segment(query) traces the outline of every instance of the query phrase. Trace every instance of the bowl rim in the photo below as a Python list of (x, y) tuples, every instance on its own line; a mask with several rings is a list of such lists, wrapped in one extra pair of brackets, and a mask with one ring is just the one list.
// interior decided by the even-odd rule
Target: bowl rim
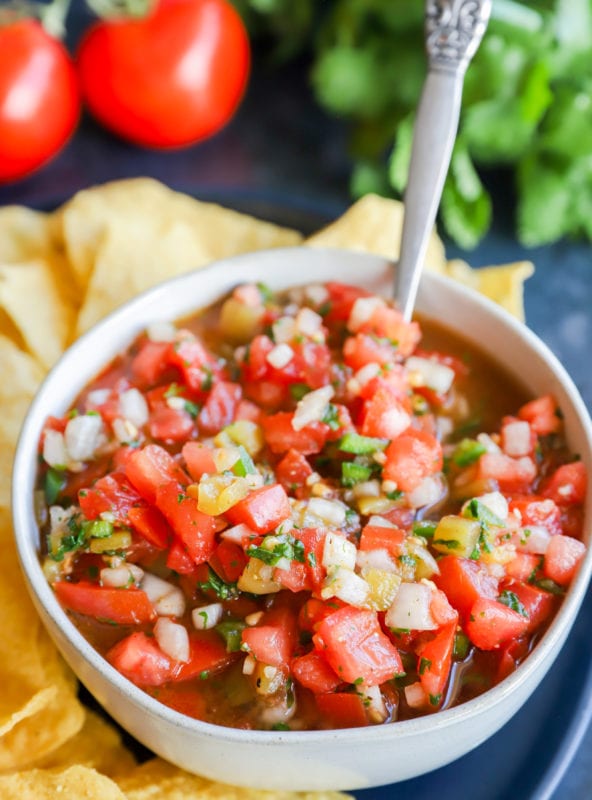
[[(29, 476), (32, 454), (37, 450), (42, 424), (47, 415), (46, 397), (58, 375), (78, 353), (87, 349), (112, 325), (124, 325), (129, 334), (126, 340), (129, 345), (138, 333), (150, 320), (134, 326), (126, 322), (128, 315), (138, 307), (148, 306), (168, 291), (180, 292), (195, 281), (206, 280), (211, 272), (256, 261), (292, 256), (297, 251), (309, 258), (314, 256), (360, 258), (360, 266), (394, 268), (394, 262), (381, 256), (338, 248), (296, 246), (248, 252), (216, 261), (205, 266), (171, 278), (144, 291), (124, 303), (94, 325), (69, 346), (43, 380), (30, 405), (19, 435), (12, 473), (12, 513), (17, 552), (29, 593), (38, 611), (47, 613), (59, 630), (91, 668), (142, 711), (188, 733), (236, 744), (246, 743), (272, 746), (278, 744), (322, 744), (337, 738), (351, 744), (372, 738), (373, 733), (394, 740), (408, 736), (422, 736), (437, 728), (442, 730), (472, 718), (522, 688), (547, 660), (552, 663), (579, 610), (592, 574), (592, 532), (584, 559), (549, 627), (526, 658), (512, 674), (482, 694), (459, 705), (415, 718), (389, 724), (356, 728), (296, 731), (244, 730), (194, 719), (161, 703), (123, 676), (89, 643), (63, 610), (42, 571), (38, 553), (28, 529), (32, 511), (32, 498), (22, 489), (24, 476)], [(592, 424), (586, 407), (573, 381), (557, 357), (540, 338), (496, 303), (469, 287), (440, 274), (425, 272), (421, 284), (444, 288), (462, 295), (494, 320), (495, 324), (508, 327), (545, 361), (567, 395), (587, 439), (582, 444), (592, 459)], [(589, 488), (585, 512), (586, 524), (591, 525), (592, 493)], [(90, 356), (97, 363), (95, 374), (114, 356), (98, 358)], [(79, 390), (66, 396), (67, 403), (72, 403)], [(205, 307), (195, 304), (194, 313)], [(285, 287), (299, 285), (292, 281)]]

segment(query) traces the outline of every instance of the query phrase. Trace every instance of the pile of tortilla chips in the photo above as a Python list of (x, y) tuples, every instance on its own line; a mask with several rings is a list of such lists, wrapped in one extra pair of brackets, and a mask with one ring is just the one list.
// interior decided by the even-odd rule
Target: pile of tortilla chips
[[(0, 603), (3, 623), (0, 656), (0, 798), (64, 798), (191, 800), (198, 798), (234, 799), (343, 798), (341, 794), (252, 791), (219, 785), (187, 773), (157, 758), (138, 766), (114, 727), (79, 703), (76, 681), (46, 634), (28, 598), (13, 544), (9, 508), (11, 463), (18, 432), (29, 403), (45, 373), (74, 338), (133, 295), (168, 278), (228, 256), (253, 250), (301, 244), (349, 248), (397, 258), (403, 211), (400, 203), (370, 195), (359, 201), (335, 222), (304, 242), (300, 233), (174, 192), (152, 179), (136, 179), (103, 185), (83, 191), (50, 215), (19, 207), (0, 208), (0, 549)], [(522, 285), (533, 269), (529, 262), (473, 270), (462, 261), (446, 262), (443, 244), (434, 233), (428, 251), (426, 268), (449, 275), (482, 291), (522, 319)]]

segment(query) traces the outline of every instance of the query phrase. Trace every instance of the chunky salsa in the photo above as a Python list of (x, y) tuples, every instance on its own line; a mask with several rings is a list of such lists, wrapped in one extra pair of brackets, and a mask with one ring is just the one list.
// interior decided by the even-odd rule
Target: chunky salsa
[(38, 510), (43, 541), (43, 569), (60, 602), (85, 636), (120, 673), (168, 706), (205, 721), (234, 727), (289, 730), (350, 727), (393, 722), (445, 709), (480, 694), (509, 675), (527, 655), (555, 613), (586, 549), (581, 539), (586, 477), (584, 466), (565, 449), (561, 413), (552, 395), (527, 400), (500, 369), (466, 343), (427, 323), (407, 322), (387, 301), (354, 287), (328, 282), (275, 295), (262, 285), (242, 285), (220, 304), (181, 324), (154, 324), (85, 389), (65, 416), (47, 420), (40, 444)]

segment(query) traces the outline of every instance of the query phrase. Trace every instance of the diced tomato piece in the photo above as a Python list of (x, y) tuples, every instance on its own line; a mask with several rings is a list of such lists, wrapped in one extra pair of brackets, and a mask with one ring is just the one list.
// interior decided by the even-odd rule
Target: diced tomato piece
[(148, 424), (148, 430), (152, 438), (162, 441), (169, 442), (178, 442), (185, 441), (191, 434), (194, 428), (194, 422), (190, 414), (186, 411), (182, 409), (178, 410), (167, 406), (163, 406), (151, 412)]
[(97, 480), (92, 487), (79, 490), (78, 495), (79, 504), (86, 518), (92, 520), (96, 519), (101, 513), (107, 512), (112, 513), (118, 522), (127, 522), (129, 511), (136, 505), (146, 505), (138, 492), (128, 481), (122, 472), (113, 472)]
[(503, 644), (524, 634), (529, 627), (529, 619), (525, 616), (494, 599), (483, 597), (479, 597), (471, 608), (465, 627), (468, 637), (475, 646), (483, 650), (490, 650), (497, 649)]
[(456, 624), (458, 621), (458, 611), (452, 607), (444, 592), (439, 589), (433, 589), (430, 601), (430, 612), (432, 617), (438, 626), (447, 625), (453, 622)]
[(411, 355), (421, 338), (421, 332), (419, 324), (415, 321), (407, 322), (399, 310), (385, 306), (378, 306), (372, 313), (368, 321), (361, 326), (360, 330), (364, 333), (369, 333), (381, 338), (386, 338), (395, 344), (397, 354), (405, 357)]
[(285, 402), (289, 393), (287, 386), (277, 384), (270, 381), (255, 381), (244, 383), (243, 388), (245, 395), (252, 401), (266, 411), (271, 412), (282, 406)]
[(394, 439), (409, 427), (411, 420), (411, 416), (399, 400), (394, 390), (387, 386), (381, 386), (373, 396), (364, 402), (363, 419), (361, 429), (362, 435), (381, 438)]
[(120, 641), (107, 652), (106, 657), (107, 661), (125, 677), (139, 686), (160, 686), (170, 680), (174, 662), (160, 649), (155, 639), (142, 632), (135, 632)]
[(153, 606), (145, 592), (136, 588), (114, 588), (84, 581), (73, 583), (66, 581), (58, 581), (52, 585), (60, 603), (67, 608), (72, 611), (101, 620), (122, 624), (138, 624), (150, 621), (157, 617)]
[(211, 435), (215, 434), (234, 421), (237, 408), (242, 396), (242, 387), (238, 384), (226, 381), (220, 381), (215, 383), (198, 415), (199, 428), (205, 433)]
[(351, 313), (352, 308), (356, 300), (361, 297), (367, 297), (371, 296), (370, 292), (360, 287), (353, 286), (336, 282), (329, 282), (324, 285), (329, 294), (329, 298), (326, 304), (327, 308), (327, 312), (324, 317), (325, 323), (329, 324), (333, 322), (347, 322)]
[(233, 542), (226, 540), (222, 540), (216, 547), (208, 562), (214, 571), (227, 583), (232, 583), (236, 582), (242, 573), (249, 559), (241, 546)]
[(520, 492), (529, 488), (536, 476), (536, 467), (532, 458), (528, 457), (513, 458), (502, 453), (484, 453), (477, 462), (477, 479), (484, 480), (491, 479), (497, 481), (502, 492)]
[(528, 653), (528, 638), (524, 636), (500, 648), (498, 669), (496, 675), (496, 683), (500, 682), (511, 674), (516, 669), (518, 665)]
[(510, 512), (519, 512), (520, 516), (519, 518), (523, 527), (534, 526), (543, 526), (552, 534), (561, 533), (561, 511), (552, 499), (536, 495), (518, 495), (511, 498), (509, 504), (509, 508)]
[(267, 361), (267, 355), (274, 349), (274, 344), (270, 337), (264, 334), (255, 336), (249, 345), (242, 360), (242, 369), (245, 380), (256, 382), (267, 378), (269, 365)]
[(226, 511), (225, 516), (234, 524), (245, 524), (257, 533), (262, 534), (268, 533), (289, 517), (291, 513), (291, 507), (284, 488), (279, 484), (260, 487), (253, 491), (245, 498)]
[(363, 697), (355, 692), (330, 692), (315, 695), (316, 704), (324, 720), (332, 728), (349, 728), (362, 727), (369, 724)]
[(159, 702), (179, 712), (195, 719), (206, 719), (207, 702), (205, 698), (193, 684), (183, 683), (174, 683), (172, 684), (159, 686), (154, 695)]
[(360, 551), (366, 551), (380, 549), (384, 549), (396, 560), (403, 552), (403, 546), (407, 536), (403, 529), (367, 524), (362, 531), (359, 546)]
[(241, 400), (237, 407), (235, 415), (235, 420), (246, 420), (259, 423), (262, 415), (261, 409), (254, 403), (247, 400)]
[(161, 486), (175, 480), (183, 485), (189, 484), (189, 480), (187, 475), (168, 452), (168, 451), (158, 445), (150, 444), (140, 450), (137, 450), (129, 456), (125, 471), (129, 480), (143, 498), (153, 505), (155, 501), (157, 489)]
[(559, 409), (555, 400), (552, 395), (546, 395), (527, 403), (520, 408), (518, 412), (518, 417), (523, 420), (529, 422), (533, 431), (539, 435), (546, 435), (560, 431), (562, 424), (559, 414)]
[(296, 449), (290, 449), (279, 463), (275, 469), (276, 478), (287, 491), (292, 491), (304, 485), (307, 478), (313, 473), (313, 469), (303, 454)]
[(280, 668), (287, 671), (298, 641), (298, 635), (295, 616), (288, 608), (275, 608), (265, 614), (257, 625), (245, 628), (242, 633), (242, 641), (256, 660), (262, 663)]
[(131, 366), (131, 372), (135, 381), (140, 387), (145, 388), (152, 386), (163, 376), (170, 367), (169, 362), (170, 343), (166, 342), (154, 342), (146, 340), (132, 361)]
[(198, 442), (187, 442), (183, 447), (182, 454), (186, 464), (188, 472), (193, 480), (199, 481), (203, 474), (213, 474), (217, 472), (213, 456), (213, 450), (209, 447)]
[(306, 688), (316, 693), (323, 692), (330, 692), (336, 689), (341, 681), (320, 652), (316, 650), (313, 650), (304, 655), (293, 659), (291, 663), (291, 671), (297, 681)]
[(562, 535), (556, 535), (551, 538), (544, 556), (543, 570), (545, 575), (556, 583), (562, 586), (567, 586), (573, 578), (579, 565), (583, 559), (586, 551), (586, 546), (580, 541), (571, 537)]
[(561, 506), (582, 504), (585, 499), (587, 487), (587, 474), (585, 466), (580, 460), (572, 463), (564, 464), (557, 468), (543, 488), (541, 494), (546, 497), (551, 498), (557, 505)]
[(441, 470), (443, 463), (442, 447), (439, 441), (432, 435), (426, 432), (410, 428), (390, 443), (386, 450), (386, 462), (383, 469), (383, 479), (395, 481), (399, 489), (405, 492), (413, 491), (422, 481), (426, 477)]
[(433, 576), (434, 582), (446, 595), (451, 605), (463, 616), (467, 616), (471, 608), (480, 597), (495, 599), (498, 595), (498, 581), (480, 564), (472, 560), (452, 555), (447, 555), (437, 561), (441, 573)]
[(209, 353), (205, 347), (190, 331), (180, 330), (177, 334), (176, 340), (169, 348), (169, 359), (172, 364), (180, 369), (185, 382), (189, 388), (199, 396), (204, 396), (210, 388), (221, 376), (221, 371), (214, 357)]
[(315, 454), (321, 451), (327, 439), (330, 430), (329, 426), (321, 422), (312, 423), (297, 431), (292, 426), (293, 412), (280, 412), (273, 415), (262, 418), (261, 423), (266, 441), (272, 452), (280, 454), (292, 449), (298, 451), (303, 455)]
[(452, 660), (452, 656), (457, 625), (455, 619), (442, 627), (432, 639), (419, 645), (417, 649), (418, 661), (418, 672), (421, 685), (430, 698), (430, 704), (435, 707), (441, 704), (445, 688), (449, 678)]
[(216, 522), (214, 518), (199, 511), (195, 500), (184, 494), (180, 486), (172, 481), (157, 488), (156, 496), (156, 505), (166, 518), (176, 534), (183, 543), (195, 564), (200, 564), (208, 560), (214, 551), (215, 544)]
[(185, 545), (178, 537), (175, 537), (168, 551), (166, 562), (166, 566), (181, 575), (191, 575), (195, 573), (196, 569), (196, 564), (189, 554)]
[(189, 633), (190, 653), (189, 661), (185, 663), (175, 662), (175, 667), (172, 678), (173, 681), (184, 681), (199, 677), (210, 676), (222, 670), (235, 661), (238, 656), (234, 653), (228, 653), (223, 638), (214, 630), (204, 630)]
[(115, 450), (113, 457), (113, 463), (114, 471), (122, 471), (125, 473), (127, 462), (130, 456), (136, 449), (136, 448), (129, 445), (122, 445)]
[(131, 508), (128, 513), (128, 520), (135, 530), (149, 542), (156, 547), (163, 549), (167, 547), (170, 541), (171, 533), (169, 526), (160, 511), (156, 507), (143, 505), (138, 507)]
[(325, 618), (346, 605), (336, 597), (328, 601), (323, 601), (313, 597), (309, 597), (301, 607), (298, 617), (298, 624), (301, 630), (312, 632), (316, 631), (316, 626)]
[(529, 622), (526, 632), (531, 633), (535, 631), (538, 627), (550, 617), (557, 605), (558, 599), (555, 595), (519, 580), (506, 580), (503, 585), (503, 589), (514, 593), (528, 614)]
[(325, 538), (327, 534), (326, 530), (311, 528), (305, 529), (293, 529), (292, 534), (294, 538), (303, 542), (304, 548), (304, 562), (291, 561), (289, 569), (282, 569), (276, 568), (274, 572), (274, 579), (292, 592), (306, 591), (313, 591), (318, 590), (326, 574), (322, 564), (322, 558)]
[(521, 581), (527, 581), (542, 565), (542, 557), (538, 555), (518, 552), (515, 557), (505, 565), (506, 575), (511, 578)]
[(355, 371), (360, 369), (370, 363), (377, 363), (381, 365), (394, 363), (397, 353), (396, 347), (388, 341), (386, 342), (377, 341), (375, 337), (364, 333), (359, 333), (354, 336), (347, 337), (343, 347), (343, 354), (345, 363)]
[(369, 686), (378, 685), (404, 672), (400, 656), (396, 648), (382, 631), (376, 614), (371, 611), (346, 606), (320, 621), (313, 639), (315, 645), (323, 654), (335, 672), (345, 681), (352, 683), (360, 681)]

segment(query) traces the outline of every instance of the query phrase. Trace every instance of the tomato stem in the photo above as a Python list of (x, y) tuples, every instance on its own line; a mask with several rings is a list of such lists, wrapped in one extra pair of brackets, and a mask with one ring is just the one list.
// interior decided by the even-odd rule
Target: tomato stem
[(87, 6), (98, 16), (105, 19), (109, 19), (127, 17), (133, 17), (140, 18), (145, 16), (151, 11), (155, 4), (156, 0), (86, 0)]

